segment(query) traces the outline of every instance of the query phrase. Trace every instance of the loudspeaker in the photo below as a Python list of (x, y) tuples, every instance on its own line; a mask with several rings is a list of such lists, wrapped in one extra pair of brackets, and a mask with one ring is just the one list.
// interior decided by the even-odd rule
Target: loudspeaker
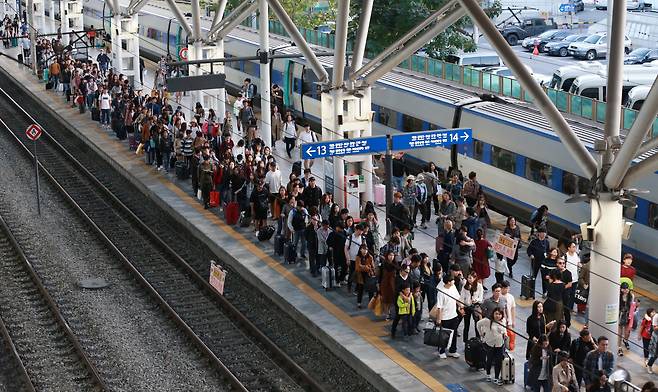
[(583, 240), (586, 241), (593, 241), (594, 239), (594, 226), (589, 226), (591, 225), (587, 222), (580, 224), (581, 235)]

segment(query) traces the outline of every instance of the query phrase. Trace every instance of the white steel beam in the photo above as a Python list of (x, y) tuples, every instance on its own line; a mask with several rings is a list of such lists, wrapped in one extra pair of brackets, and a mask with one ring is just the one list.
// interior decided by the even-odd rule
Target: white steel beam
[[(116, 14), (117, 13), (117, 9), (115, 8), (114, 1), (112, 0), (105, 0), (105, 3), (108, 7), (112, 13), (112, 14)], [(62, 5), (66, 3), (62, 2), (60, 2), (60, 19), (62, 16), (63, 11), (62, 9)], [(51, 18), (54, 18), (54, 11), (53, 14), (52, 13)], [(54, 6), (52, 9), (54, 10)]]
[[(646, 147), (642, 143), (645, 137), (651, 128), (658, 112), (658, 79), (656, 79), (653, 84), (642, 107), (626, 137), (622, 146), (607, 174), (605, 180), (605, 185), (612, 190), (618, 188), (629, 169), (632, 161), (638, 152)], [(645, 152), (651, 149), (650, 147)]]
[(324, 83), (328, 82), (329, 76), (327, 72), (317, 58), (314, 53), (298, 30), (291, 18), (287, 14), (285, 10), (281, 5), (278, 0), (268, 0), (269, 3), (272, 10), (302, 53), (308, 62), (318, 79), (320, 83)]
[(499, 32), (494, 24), (482, 9), (476, 0), (459, 0), (467, 10), (473, 21), (477, 24), (504, 62), (514, 73), (521, 86), (535, 99), (535, 105), (546, 118), (553, 129), (558, 135), (568, 151), (582, 170), (586, 178), (592, 178), (597, 172), (597, 163), (582, 143), (561, 114), (537, 82), (531, 75)]
[(635, 182), (642, 179), (644, 177), (658, 171), (658, 153), (657, 153), (642, 161), (638, 164), (631, 167), (624, 178), (622, 183), (622, 187), (629, 187)]
[(183, 28), (188, 35), (192, 36), (194, 35), (192, 30), (184, 15), (174, 0), (166, 0), (179, 23)]
[(128, 16), (131, 16), (137, 13), (147, 4), (149, 0), (139, 0), (135, 1), (131, 1), (130, 5), (128, 6), (127, 11)]
[(334, 53), (334, 65), (332, 79), (332, 84), (334, 88), (338, 88), (343, 85), (346, 62), (347, 36), (350, 0), (338, 0), (338, 8), (336, 20), (335, 48)]
[(201, 30), (200, 11), (200, 7), (199, 0), (191, 0), (192, 26), (192, 30), (193, 32), (192, 37), (195, 42), (201, 40)]
[(355, 44), (354, 47), (354, 52), (352, 56), (351, 71), (350, 75), (362, 67), (364, 58), (369, 28), (374, 0), (363, 0), (359, 22), (359, 26), (357, 31)]
[(222, 20), (223, 20), (223, 15), (225, 11), (228, 0), (218, 0), (217, 5), (217, 9), (214, 16), (212, 21), (210, 30), (214, 29), (217, 24)]
[(400, 48), (408, 41), (434, 22), (440, 17), (456, 5), (456, 0), (452, 0), (447, 3), (437, 11), (420, 24), (396, 41), (370, 61), (369, 62), (350, 74), (350, 79), (354, 80), (368, 72), (387, 57)]
[[(608, 51), (608, 77), (607, 79), (606, 106), (604, 131), (606, 138), (618, 137), (620, 133), (622, 94), (623, 63), (625, 54), (624, 47), (624, 42), (626, 23), (626, 0), (614, 0), (609, 7), (612, 7), (612, 15), (610, 32), (607, 37)], [(604, 167), (611, 164), (615, 159), (612, 150), (608, 149), (603, 155), (603, 163)], [(606, 175), (606, 184), (609, 182)], [(622, 182), (620, 177), (617, 183)]]
[(224, 18), (208, 32), (208, 37), (214, 37), (219, 40), (225, 36), (245, 19), (251, 15), (258, 7), (258, 0), (252, 0), (243, 3), (232, 11), (226, 18)]
[(657, 147), (658, 147), (658, 136), (656, 136), (647, 141), (642, 144), (639, 150), (636, 155), (636, 157), (649, 151)]
[[(270, 64), (269, 57), (260, 62), (260, 80), (261, 110), (261, 119), (260, 136), (266, 146), (274, 145), (271, 132), (271, 97), (270, 92), (271, 88), (270, 83)], [(259, 35), (260, 49), (261, 53), (269, 53), (270, 49), (269, 36), (269, 13), (267, 0), (259, 0), (259, 24), (260, 22)]]
[(455, 9), (450, 10), (439, 19), (434, 26), (432, 26), (411, 42), (408, 43), (399, 51), (374, 68), (371, 72), (367, 74), (363, 80), (363, 84), (371, 86), (383, 76), (397, 66), (403, 61), (425, 45), (448, 27), (453, 24), (466, 15), (466, 10), (458, 5)]

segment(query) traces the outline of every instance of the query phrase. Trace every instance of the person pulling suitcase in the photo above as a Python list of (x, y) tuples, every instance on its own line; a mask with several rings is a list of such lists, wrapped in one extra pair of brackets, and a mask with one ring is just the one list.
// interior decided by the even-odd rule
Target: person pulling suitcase
[[(501, 376), (505, 351), (505, 338), (507, 335), (507, 329), (502, 323), (505, 314), (503, 308), (498, 307), (493, 310), (491, 315), (480, 320), (476, 325), (484, 344), (486, 355), (486, 364), (485, 369), (487, 376), (487, 381), (490, 381), (497, 385), (503, 385), (503, 381)], [(494, 378), (491, 377), (491, 368), (493, 364), (494, 370)]]

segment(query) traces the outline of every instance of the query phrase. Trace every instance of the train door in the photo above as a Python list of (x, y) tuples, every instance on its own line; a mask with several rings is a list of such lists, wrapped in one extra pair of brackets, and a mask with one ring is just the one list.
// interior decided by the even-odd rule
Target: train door
[(290, 107), (292, 103), (292, 90), (294, 77), (293, 76), (294, 63), (289, 59), (284, 59), (284, 63), (281, 87), (283, 91), (283, 98), (285, 107)]
[(288, 106), (292, 106), (299, 111), (303, 106), (302, 97), (302, 84), (304, 68), (302, 64), (290, 61), (290, 70), (289, 72), (290, 76), (289, 93), (291, 100)]

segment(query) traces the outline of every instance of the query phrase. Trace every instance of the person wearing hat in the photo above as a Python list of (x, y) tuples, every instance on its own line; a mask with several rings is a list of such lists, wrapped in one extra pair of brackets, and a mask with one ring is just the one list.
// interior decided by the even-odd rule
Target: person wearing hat
[[(406, 207), (409, 212), (409, 216), (410, 218), (416, 206), (416, 202), (417, 188), (415, 182), (415, 176), (411, 175), (407, 176), (405, 184), (402, 189), (402, 204)], [(409, 223), (413, 229), (413, 222), (409, 218)]]

